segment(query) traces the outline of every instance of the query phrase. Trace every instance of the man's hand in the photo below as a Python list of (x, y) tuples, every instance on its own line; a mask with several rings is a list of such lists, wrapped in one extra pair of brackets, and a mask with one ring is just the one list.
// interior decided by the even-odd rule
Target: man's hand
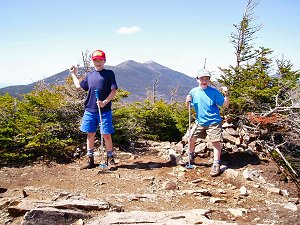
[(221, 89), (221, 93), (225, 96), (228, 97), (229, 95), (229, 91), (227, 87), (225, 86), (224, 86), (219, 89)]
[(73, 65), (69, 68), (70, 75), (72, 76), (72, 77), (74, 84), (76, 88), (80, 88), (80, 82), (78, 78), (77, 77), (77, 67)]
[(106, 100), (100, 101), (101, 100), (97, 101), (98, 106), (101, 108), (103, 108), (105, 105), (106, 107), (106, 105), (108, 102), (108, 100), (104, 99)]
[(77, 67), (73, 65), (72, 65), (69, 70), (69, 71), (71, 74), (75, 74), (76, 76), (77, 72)]
[(191, 95), (187, 95), (185, 105), (186, 103), (186, 107), (190, 107), (192, 99), (192, 96)]
[(186, 102), (191, 102), (192, 100), (192, 96), (191, 95), (187, 95), (186, 100)]

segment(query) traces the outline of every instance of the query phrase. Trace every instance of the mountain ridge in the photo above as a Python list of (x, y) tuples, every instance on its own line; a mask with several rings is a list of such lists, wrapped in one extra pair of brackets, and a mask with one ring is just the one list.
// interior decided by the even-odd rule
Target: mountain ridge
[[(172, 93), (176, 92), (176, 100), (183, 101), (191, 88), (197, 85), (197, 82), (192, 77), (177, 71), (173, 70), (154, 61), (148, 61), (144, 63), (140, 63), (133, 60), (127, 60), (115, 66), (105, 65), (105, 69), (110, 69), (114, 71), (119, 88), (131, 92), (130, 96), (125, 100), (130, 101), (140, 101), (144, 99), (153, 91), (154, 83), (156, 83), (156, 99), (162, 99), (168, 102), (171, 100)], [(19, 97), (23, 94), (29, 93), (40, 81), (25, 85), (14, 85), (0, 88), (0, 94), (2, 95), (8, 93), (12, 96)], [(47, 84), (56, 84), (63, 83), (69, 74), (69, 70), (65, 70), (44, 79), (42, 80)]]

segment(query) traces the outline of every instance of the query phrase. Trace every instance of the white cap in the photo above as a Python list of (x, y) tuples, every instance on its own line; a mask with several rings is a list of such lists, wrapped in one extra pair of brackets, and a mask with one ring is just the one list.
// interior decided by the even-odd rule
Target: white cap
[(202, 69), (200, 70), (199, 70), (197, 75), (196, 78), (207, 77), (211, 77), (211, 74), (208, 70)]

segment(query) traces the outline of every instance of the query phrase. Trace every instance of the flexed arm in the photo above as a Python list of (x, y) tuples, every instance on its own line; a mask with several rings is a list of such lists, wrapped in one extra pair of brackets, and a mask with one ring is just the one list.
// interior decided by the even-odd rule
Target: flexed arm
[(113, 101), (111, 100), (115, 97), (117, 90), (114, 88), (113, 88), (108, 96), (105, 100), (101, 101), (99, 101), (100, 106), (101, 108), (103, 107), (111, 101)]
[(74, 84), (76, 88), (80, 88), (80, 82), (77, 76), (77, 72), (78, 70), (76, 66), (72, 65), (69, 70), (73, 80)]

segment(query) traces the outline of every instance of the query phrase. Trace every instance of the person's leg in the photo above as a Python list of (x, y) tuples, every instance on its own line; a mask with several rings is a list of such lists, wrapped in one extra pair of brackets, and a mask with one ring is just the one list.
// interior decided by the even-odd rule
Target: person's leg
[(220, 161), (221, 159), (221, 157), (222, 143), (219, 141), (215, 142), (212, 142), (212, 143), (214, 150), (214, 161)]
[(222, 147), (222, 143), (218, 141), (219, 142), (212, 142), (214, 154), (214, 160), (213, 164), (217, 164), (220, 165), (221, 161), (221, 155)]
[(109, 112), (105, 112), (101, 114), (102, 118), (103, 128), (103, 136), (107, 153), (107, 163), (110, 165), (114, 165), (115, 163), (114, 159), (113, 146), (112, 138), (111, 134), (114, 133), (114, 130), (112, 122), (112, 113), (110, 110)]
[(87, 133), (87, 149), (89, 150), (90, 149), (94, 149), (95, 138), (95, 134), (97, 133)]
[(95, 137), (97, 126), (97, 117), (96, 119), (97, 114), (88, 112), (85, 112), (83, 117), (82, 122), (80, 129), (82, 131), (86, 133), (87, 133), (87, 152), (88, 160), (87, 164), (82, 167), (81, 169), (89, 169), (94, 167), (95, 166), (94, 161), (94, 147)]
[(105, 134), (103, 135), (104, 139), (105, 145), (107, 152), (107, 165), (111, 166), (115, 165), (114, 154), (113, 150), (113, 146), (111, 134)]
[(107, 151), (108, 156), (112, 156), (113, 148), (113, 146), (111, 134), (103, 134), (104, 141), (105, 145), (105, 147)]
[(192, 137), (188, 139), (189, 143), (189, 157), (188, 155), (191, 164), (194, 164), (195, 162), (195, 146), (196, 138)]
[(88, 160), (87, 164), (82, 167), (82, 169), (89, 169), (94, 167), (95, 166), (94, 161), (94, 147), (95, 137), (95, 133), (87, 133), (87, 152)]
[(221, 124), (216, 124), (218, 125), (213, 125), (209, 126), (208, 130), (207, 130), (209, 137), (212, 142), (213, 148), (214, 157), (214, 161), (211, 170), (210, 175), (213, 176), (218, 176), (220, 173), (221, 154), (222, 148), (222, 131)]
[(198, 124), (194, 124), (191, 129), (190, 147), (189, 150), (190, 154), (189, 157), (191, 164), (194, 164), (195, 162), (195, 143), (197, 139), (198, 138), (205, 139), (206, 135), (205, 127), (202, 126)]

